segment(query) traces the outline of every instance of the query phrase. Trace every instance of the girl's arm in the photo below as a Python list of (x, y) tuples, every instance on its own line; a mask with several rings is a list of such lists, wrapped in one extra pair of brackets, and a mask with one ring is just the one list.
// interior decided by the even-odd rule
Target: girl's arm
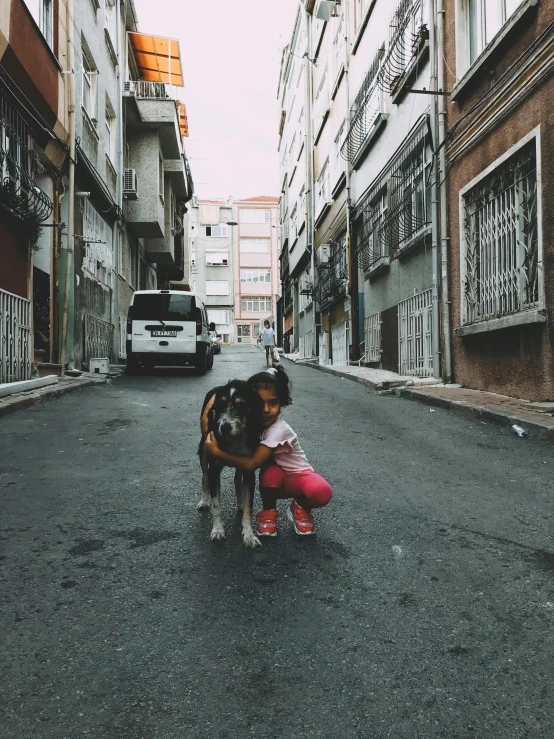
[(220, 449), (212, 431), (207, 437), (205, 444), (205, 448), (208, 454), (220, 459), (228, 465), (247, 471), (254, 471), (264, 465), (272, 456), (272, 450), (268, 447), (262, 444), (259, 445), (252, 456), (231, 454)]
[(215, 393), (206, 406), (201, 418), (201, 432), (203, 436), (206, 436), (208, 432), (208, 414), (214, 403), (215, 399)]

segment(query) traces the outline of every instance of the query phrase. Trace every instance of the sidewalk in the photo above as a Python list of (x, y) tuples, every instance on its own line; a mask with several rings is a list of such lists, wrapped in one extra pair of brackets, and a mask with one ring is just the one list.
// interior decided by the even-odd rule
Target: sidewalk
[(57, 378), (56, 384), (20, 392), (0, 398), (0, 418), (22, 409), (28, 408), (43, 403), (67, 393), (71, 392), (100, 383), (105, 383), (108, 379), (103, 375), (94, 377), (84, 372), (83, 375), (77, 378), (68, 377), (68, 376)]
[(300, 360), (297, 355), (290, 354), (283, 357), (300, 365), (312, 368), (345, 379), (358, 382), (375, 391), (385, 391), (392, 392), (400, 397), (425, 403), (431, 406), (444, 408), (460, 415), (477, 417), (486, 421), (507, 427), (517, 424), (523, 427), (531, 437), (545, 439), (554, 442), (554, 403), (534, 403), (524, 400), (482, 391), (468, 389), (457, 385), (445, 385), (435, 378), (422, 378), (403, 376), (384, 370), (353, 366), (321, 366), (315, 361)]

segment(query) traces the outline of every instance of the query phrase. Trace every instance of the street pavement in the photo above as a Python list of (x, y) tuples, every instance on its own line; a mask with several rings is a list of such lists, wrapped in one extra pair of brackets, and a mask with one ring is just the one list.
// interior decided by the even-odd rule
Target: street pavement
[(293, 380), (293, 405), (284, 411), (315, 469), (330, 481), (335, 495), (328, 507), (316, 513), (317, 537), (296, 538), (282, 506), (279, 535), (255, 551), (243, 548), (229, 469), (224, 475), (223, 494), (227, 541), (209, 542), (210, 517), (195, 510), (201, 488), (197, 454), (199, 413), (206, 390), (233, 377), (246, 378), (264, 364), (256, 347), (225, 347), (205, 378), (177, 370), (100, 384), (0, 420), (1, 563), (0, 730), (1, 739), (239, 739), (262, 736), (271, 739), (552, 739), (554, 735), (554, 639), (553, 446), (547, 442), (522, 439), (503, 429), (395, 397), (375, 394), (362, 386), (289, 363), (285, 365)]

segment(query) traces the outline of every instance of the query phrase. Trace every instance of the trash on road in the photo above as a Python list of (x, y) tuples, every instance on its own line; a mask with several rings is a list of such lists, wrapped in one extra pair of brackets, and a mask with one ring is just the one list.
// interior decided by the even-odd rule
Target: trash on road
[(511, 428), (518, 436), (518, 437), (523, 438), (527, 437), (528, 435), (525, 429), (518, 425), (514, 424)]

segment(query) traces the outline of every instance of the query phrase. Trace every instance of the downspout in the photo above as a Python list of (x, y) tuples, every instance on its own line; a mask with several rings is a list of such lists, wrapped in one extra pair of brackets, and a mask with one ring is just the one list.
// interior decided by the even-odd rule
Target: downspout
[[(438, 205), (437, 194), (438, 170), (436, 157), (433, 153), (431, 180), (431, 210), (432, 244), (431, 250), (432, 264), (432, 341), (433, 373), (434, 377), (439, 377), (441, 372), (440, 359), (440, 345), (439, 296), (439, 284), (438, 277), (439, 269), (438, 246)], [(430, 15), (429, 32), (431, 72), (430, 76), (431, 108), (430, 113), (432, 142), (431, 147), (434, 153), (436, 151), (437, 119), (436, 97), (437, 85), (437, 56), (435, 22), (435, 0), (429, 0)]]
[(66, 256), (65, 285), (62, 324), (62, 331), (60, 353), (61, 375), (65, 373), (66, 350), (69, 304), (69, 297), (71, 285), (72, 265), (74, 246), (74, 216), (75, 194), (75, 82), (73, 39), (73, 0), (67, 0), (66, 11), (67, 45), (68, 74), (66, 75), (69, 88), (68, 129), (70, 144), (69, 160), (68, 213)]
[[(440, 148), (439, 155), (439, 192), (441, 259), (441, 279), (443, 318), (443, 341), (444, 357), (442, 370), (444, 382), (449, 383), (452, 378), (451, 345), (450, 336), (449, 263), (449, 244), (447, 216), (446, 167), (446, 160), (445, 149), (442, 145), (446, 135), (446, 108), (444, 95), (438, 95), (438, 139), (437, 144)], [(444, 13), (443, 0), (437, 0), (437, 47), (438, 69), (437, 79), (439, 92), (445, 92), (444, 30)]]
[[(350, 312), (351, 322), (350, 332), (351, 346), (353, 346), (353, 359), (358, 359), (360, 342), (359, 329), (358, 265), (352, 253), (351, 208), (351, 200), (350, 161), (346, 160), (345, 176), (346, 198), (346, 245), (348, 262), (349, 278), (346, 289), (346, 297), (350, 296)], [(350, 51), (349, 46), (349, 3), (345, 3), (344, 9), (345, 43), (344, 76), (346, 100), (345, 133), (350, 131), (350, 105), (349, 72)]]
[(306, 74), (306, 139), (305, 146), (306, 168), (305, 182), (306, 208), (306, 229), (307, 237), (310, 241), (310, 270), (312, 289), (312, 344), (311, 353), (315, 358), (317, 343), (316, 308), (315, 296), (313, 293), (315, 286), (316, 271), (315, 266), (315, 234), (313, 212), (313, 197), (314, 187), (312, 109), (312, 86), (313, 82), (311, 66), (312, 50), (311, 14), (306, 7), (307, 56), (304, 61)]
[[(112, 293), (112, 300), (115, 306), (119, 306), (120, 281), (118, 275), (123, 275), (123, 263), (119, 263), (119, 257), (123, 261), (123, 228), (120, 222), (122, 211), (122, 181), (124, 174), (123, 152), (124, 148), (123, 133), (123, 77), (125, 71), (122, 67), (122, 38), (121, 15), (121, 7), (116, 2), (116, 6), (117, 64), (116, 78), (117, 84), (118, 108), (117, 112), (119, 149), (118, 154), (118, 170), (116, 197), (118, 210), (117, 210), (114, 230), (116, 257), (112, 262), (117, 264), (118, 273), (115, 277), (114, 282), (115, 289)], [(119, 362), (119, 350), (115, 354), (115, 347), (113, 347), (114, 359)], [(113, 323), (115, 328), (116, 324), (114, 315)], [(120, 346), (124, 343), (120, 337)]]

